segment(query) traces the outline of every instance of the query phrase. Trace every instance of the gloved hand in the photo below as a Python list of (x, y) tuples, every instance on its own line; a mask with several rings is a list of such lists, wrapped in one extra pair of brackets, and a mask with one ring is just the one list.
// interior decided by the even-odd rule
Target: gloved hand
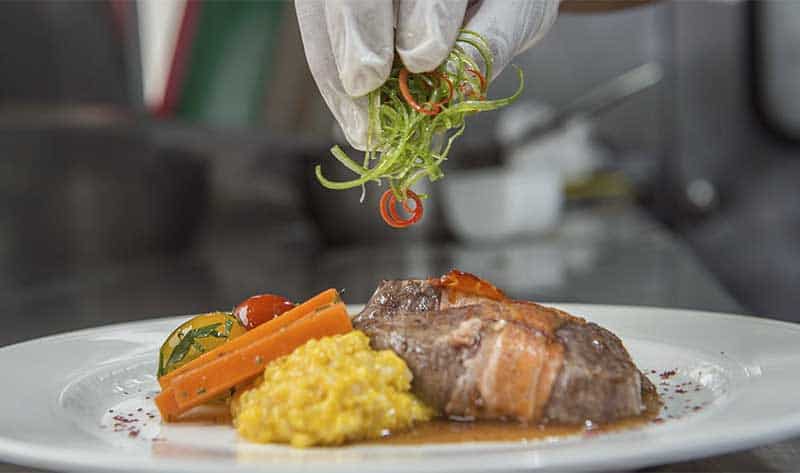
[[(390, 74), (395, 48), (409, 71), (417, 73), (432, 70), (444, 61), (454, 45), (458, 31), (462, 26), (481, 34), (487, 41), (494, 55), (493, 80), (516, 55), (526, 50), (544, 36), (556, 18), (559, 0), (419, 0), (295, 0), (299, 25), (310, 70), (325, 101), (339, 123), (351, 145), (360, 150), (365, 150), (368, 119), (366, 94), (383, 84)], [(467, 49), (481, 65), (480, 57), (471, 47)]]

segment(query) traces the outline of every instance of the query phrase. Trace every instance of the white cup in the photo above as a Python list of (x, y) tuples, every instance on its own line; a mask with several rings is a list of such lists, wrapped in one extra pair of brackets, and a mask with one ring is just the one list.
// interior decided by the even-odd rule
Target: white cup
[(445, 217), (456, 236), (463, 240), (474, 241), (497, 241), (528, 235), (539, 235), (553, 230), (559, 221), (563, 202), (563, 184), (560, 171), (552, 166), (527, 167), (523, 170), (514, 171), (503, 168), (489, 170), (450, 172), (443, 181)]

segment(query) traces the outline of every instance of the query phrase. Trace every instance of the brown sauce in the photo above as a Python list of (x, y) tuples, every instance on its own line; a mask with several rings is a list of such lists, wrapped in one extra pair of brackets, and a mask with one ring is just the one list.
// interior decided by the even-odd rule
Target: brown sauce
[(460, 422), (444, 419), (436, 419), (430, 422), (420, 424), (408, 431), (390, 435), (374, 442), (380, 444), (393, 444), (398, 445), (440, 443), (455, 443), (489, 441), (523, 441), (542, 440), (548, 438), (590, 433), (592, 434), (634, 428), (649, 423), (658, 417), (662, 404), (656, 393), (643, 393), (646, 409), (641, 415), (602, 425), (592, 425), (590, 429), (583, 425), (555, 425), (523, 424), (513, 422), (493, 421)]
[[(555, 425), (523, 424), (514, 422), (492, 421), (458, 422), (440, 418), (419, 424), (409, 431), (392, 434), (380, 439), (368, 442), (374, 444), (406, 445), (440, 443), (456, 443), (490, 441), (498, 442), (533, 441), (582, 434), (592, 434), (615, 431), (639, 427), (655, 420), (660, 413), (662, 402), (655, 391), (645, 391), (642, 396), (646, 407), (641, 415), (606, 424), (595, 424), (588, 428), (583, 425)], [(231, 424), (229, 406), (222, 404), (200, 406), (188, 412), (174, 422), (205, 424)]]

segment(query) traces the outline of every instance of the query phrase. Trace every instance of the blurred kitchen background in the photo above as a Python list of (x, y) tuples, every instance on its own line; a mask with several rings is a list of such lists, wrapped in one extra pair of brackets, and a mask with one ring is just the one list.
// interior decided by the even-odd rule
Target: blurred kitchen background
[[(514, 61), (525, 71), (526, 88), (521, 100), (507, 110), (475, 116), (445, 167), (446, 178), (427, 189), (432, 194), (423, 223), (409, 230), (391, 230), (382, 223), (377, 210), (378, 189), (370, 189), (362, 205), (359, 191), (335, 192), (322, 189), (312, 178), (316, 162), (332, 177), (348, 178), (327, 152), (341, 138), (308, 72), (291, 1), (108, 0), (104, 1), (0, 1), (0, 299), (5, 319), (16, 328), (0, 337), (0, 344), (58, 331), (118, 321), (229, 308), (254, 293), (273, 292), (299, 299), (331, 285), (343, 289), (348, 302), (363, 303), (381, 278), (436, 276), (455, 266), (490, 279), (516, 297), (542, 300), (668, 306), (748, 313), (800, 322), (800, 67), (800, 1), (667, 1), (606, 13), (562, 13), (546, 39)], [(490, 96), (508, 96), (518, 84), (509, 70), (492, 87)]]

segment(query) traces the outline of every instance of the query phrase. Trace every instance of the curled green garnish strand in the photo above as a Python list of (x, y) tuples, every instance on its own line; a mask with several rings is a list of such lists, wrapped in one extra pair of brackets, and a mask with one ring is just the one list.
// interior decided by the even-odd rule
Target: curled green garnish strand
[[(519, 87), (513, 95), (503, 99), (487, 100), (486, 93), (492, 70), (492, 54), (485, 39), (477, 33), (463, 29), (446, 61), (435, 70), (427, 73), (413, 74), (405, 71), (400, 60), (396, 58), (389, 79), (381, 86), (368, 94), (369, 119), (367, 138), (367, 150), (361, 163), (352, 159), (338, 145), (330, 149), (333, 157), (358, 176), (349, 181), (331, 181), (324, 176), (320, 164), (315, 167), (317, 180), (326, 188), (340, 190), (364, 186), (370, 182), (381, 183), (386, 180), (398, 200), (404, 203), (409, 188), (426, 176), (431, 183), (445, 176), (440, 166), (446, 160), (454, 141), (465, 132), (465, 117), (480, 112), (492, 110), (511, 104), (520, 96), (524, 85), (523, 73), (518, 67)], [(485, 67), (482, 72), (475, 60), (465, 51), (464, 47), (472, 47), (479, 53)]]

